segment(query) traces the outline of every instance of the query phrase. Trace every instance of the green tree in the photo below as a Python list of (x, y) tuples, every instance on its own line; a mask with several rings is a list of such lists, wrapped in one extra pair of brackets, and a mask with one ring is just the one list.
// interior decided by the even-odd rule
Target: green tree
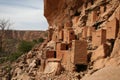
[(5, 39), (6, 41), (5, 32), (9, 30), (9, 29), (12, 24), (11, 25), (10, 20), (4, 19), (0, 19), (0, 51), (3, 51), (3, 46), (6, 46), (4, 45), (3, 44)]
[(23, 53), (19, 52), (16, 52), (11, 54), (7, 57), (8, 59), (7, 60), (12, 62), (19, 58)]
[(42, 37), (38, 39), (34, 39), (33, 42), (34, 43), (36, 44), (44, 42), (44, 39)]
[(40, 43), (44, 42), (44, 39), (42, 37), (38, 39), (39, 44)]
[(29, 52), (32, 48), (34, 45), (34, 43), (29, 41), (21, 41), (21, 42), (18, 46), (18, 50), (21, 52), (26, 53), (24, 52)]

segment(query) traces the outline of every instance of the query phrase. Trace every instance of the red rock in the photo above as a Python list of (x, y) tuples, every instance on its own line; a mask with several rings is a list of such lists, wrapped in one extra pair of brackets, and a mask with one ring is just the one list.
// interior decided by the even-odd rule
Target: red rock
[(91, 61), (95, 61), (99, 59), (102, 59), (108, 56), (109, 56), (110, 52), (110, 47), (106, 44), (104, 44), (100, 46), (93, 52), (91, 59)]

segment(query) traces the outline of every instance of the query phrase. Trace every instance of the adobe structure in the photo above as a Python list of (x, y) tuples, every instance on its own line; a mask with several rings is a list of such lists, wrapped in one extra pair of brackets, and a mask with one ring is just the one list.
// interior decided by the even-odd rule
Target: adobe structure
[[(52, 40), (48, 39), (50, 41), (55, 41), (56, 47), (55, 51), (51, 51), (51, 50), (46, 52), (47, 56), (46, 54), (46, 58), (57, 58), (61, 60), (62, 64), (67, 65), (74, 64), (81, 65), (79, 64), (87, 65), (87, 42), (84, 40), (80, 39), (76, 39), (76, 36), (74, 31), (72, 27), (72, 22), (68, 21), (70, 22), (66, 22), (64, 25), (64, 29), (63, 27), (62, 29), (58, 31), (57, 29), (55, 32), (55, 34), (54, 32), (52, 36), (51, 36)], [(49, 30), (49, 33), (53, 32), (55, 31), (53, 31)], [(59, 35), (59, 37), (55, 36), (54, 35)], [(53, 57), (50, 56), (53, 55)], [(48, 35), (52, 35), (50, 34), (49, 34)], [(57, 56), (54, 56), (55, 55)], [(71, 57), (68, 57), (69, 56)], [(70, 59), (67, 59), (68, 58)]]
[[(110, 4), (107, 4), (108, 3), (106, 0), (102, 2), (97, 0), (93, 1), (94, 0), (85, 1), (87, 2), (81, 1), (81, 4), (78, 4), (77, 1), (73, 2), (77, 4), (76, 9), (74, 8), (73, 10), (73, 6), (67, 6), (68, 3), (69, 4), (69, 0), (67, 4), (67, 1), (66, 2), (66, 6), (64, 5), (58, 6), (60, 5), (62, 1), (58, 2), (60, 3), (55, 3), (56, 5), (54, 8), (50, 7), (49, 1), (47, 0), (45, 0), (45, 14), (44, 14), (47, 19), (50, 26), (49, 29), (48, 43), (52, 41), (54, 41), (54, 47), (55, 47), (54, 51), (54, 55), (50, 52), (52, 51), (51, 49), (49, 53), (46, 54), (53, 55), (52, 58), (56, 58), (61, 60), (61, 64), (63, 65), (65, 69), (68, 69), (67, 65), (71, 66), (80, 65), (88, 65), (88, 58), (89, 50), (95, 49), (101, 45), (108, 43), (108, 41), (115, 40), (117, 37), (119, 29), (119, 17), (118, 19), (115, 12), (114, 15), (111, 16), (114, 18), (108, 19), (110, 18), (105, 16), (108, 15), (109, 15), (108, 10), (110, 8)], [(52, 12), (52, 14), (48, 15), (47, 13), (51, 12), (50, 11), (54, 11), (54, 9), (61, 15), (55, 16), (53, 16), (53, 14), (55, 15), (55, 12)], [(62, 11), (64, 7), (68, 7), (65, 11), (62, 12)], [(97, 3), (99, 6), (98, 8), (94, 6), (96, 6)], [(80, 8), (80, 9), (77, 7), (78, 5), (82, 7)], [(52, 56), (45, 56), (49, 58)], [(105, 22), (105, 24), (103, 25), (101, 24)], [(105, 18), (108, 20), (104, 21)], [(106, 5), (102, 5), (105, 3)], [(80, 10), (81, 9), (82, 9), (82, 11)], [(59, 17), (62, 16), (64, 17)], [(55, 17), (57, 18), (52, 18)], [(59, 6), (59, 10), (58, 8)], [(103, 21), (101, 21), (102, 19)], [(90, 6), (92, 7), (89, 7)]]

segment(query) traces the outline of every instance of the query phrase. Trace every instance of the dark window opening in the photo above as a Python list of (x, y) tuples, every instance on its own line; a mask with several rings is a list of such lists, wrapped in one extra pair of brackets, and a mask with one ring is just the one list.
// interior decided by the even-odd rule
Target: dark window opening
[(91, 4), (93, 5), (94, 4), (94, 0), (91, 0)]
[(66, 44), (66, 50), (70, 49), (69, 48), (68, 44), (67, 46)]
[(20, 69), (23, 69), (23, 66), (20, 66)]
[(70, 34), (73, 35), (73, 33)]
[(36, 59), (35, 65), (36, 64), (35, 68), (38, 68), (39, 65), (41, 65), (41, 60), (40, 59)]
[(64, 26), (61, 27), (64, 28)]
[(75, 16), (79, 16), (81, 14), (77, 11), (76, 10)]
[(79, 35), (75, 35), (75, 39), (78, 40), (79, 40)]
[(54, 58), (56, 58), (56, 50), (54, 53)]
[(88, 5), (86, 1), (85, 6), (85, 8), (87, 8), (87, 4)]
[(82, 65), (77, 64), (75, 65), (76, 69), (75, 68), (76, 72), (84, 71), (87, 70), (87, 65), (81, 64)]
[(114, 45), (115, 39), (108, 39), (108, 43), (109, 41), (111, 43), (110, 52), (108, 56), (110, 56), (111, 51), (112, 52)]
[(87, 56), (87, 62), (89, 63), (91, 60), (92, 52), (90, 52)]
[(63, 41), (63, 39), (59, 39), (59, 41)]
[(107, 9), (105, 5), (104, 10), (104, 12), (106, 12), (106, 8)]

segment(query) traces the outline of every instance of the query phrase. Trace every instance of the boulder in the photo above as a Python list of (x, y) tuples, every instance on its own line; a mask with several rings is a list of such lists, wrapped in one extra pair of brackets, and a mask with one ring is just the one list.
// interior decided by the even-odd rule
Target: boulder
[(102, 59), (110, 55), (110, 46), (107, 45), (107, 44), (103, 44), (97, 48), (93, 53), (91, 59), (92, 62), (98, 60), (98, 59)]
[(95, 70), (103, 68), (105, 65), (105, 59), (100, 59), (96, 61), (95, 61), (93, 65), (93, 69)]
[(28, 59), (29, 59), (33, 57), (31, 50), (29, 53), (28, 51), (27, 58)]
[(51, 41), (47, 43), (47, 49), (54, 49), (55, 51), (56, 43), (55, 41)]
[(84, 77), (80, 80), (119, 80), (120, 78), (119, 79), (120, 73), (120, 67), (106, 67), (102, 69), (97, 71), (90, 76), (88, 77)]
[(54, 59), (49, 59), (47, 60), (47, 64), (45, 68), (44, 73), (47, 74), (52, 75), (52, 76), (60, 74), (61, 72), (62, 67), (59, 59), (56, 59), (52, 58)]
[(120, 66), (120, 56), (116, 57), (110, 58), (106, 61), (105, 66)]

